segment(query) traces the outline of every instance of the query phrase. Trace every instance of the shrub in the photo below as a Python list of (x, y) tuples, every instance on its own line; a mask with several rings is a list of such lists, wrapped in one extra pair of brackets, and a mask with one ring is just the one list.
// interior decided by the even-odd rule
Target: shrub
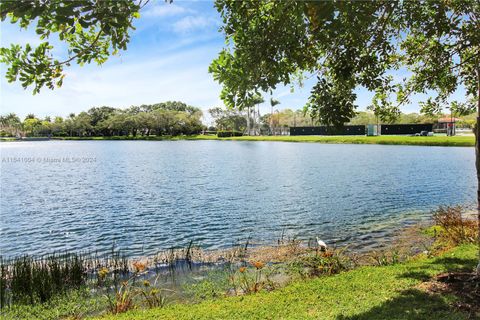
[(454, 245), (457, 245), (463, 243), (475, 243), (478, 236), (478, 228), (477, 221), (470, 219), (464, 217), (464, 208), (460, 206), (455, 206), (453, 207), (441, 207), (433, 213), (433, 218), (435, 225), (439, 226), (440, 228), (437, 235)]
[(339, 273), (344, 270), (348, 269), (348, 264), (345, 260), (346, 258), (341, 251), (327, 250), (326, 252), (322, 252), (319, 254), (310, 255), (302, 257), (298, 260), (290, 264), (290, 269), (294, 272), (300, 274), (302, 278), (324, 275), (331, 275)]
[(217, 133), (217, 131), (215, 130), (208, 130), (203, 132), (205, 133), (203, 134), (208, 135), (216, 135)]
[(221, 138), (226, 137), (232, 137), (243, 136), (243, 133), (238, 131), (218, 131), (217, 133), (217, 137)]

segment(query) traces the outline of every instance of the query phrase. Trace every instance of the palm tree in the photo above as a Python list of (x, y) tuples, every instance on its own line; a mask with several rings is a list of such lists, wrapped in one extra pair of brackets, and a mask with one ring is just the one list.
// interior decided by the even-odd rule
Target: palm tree
[[(257, 114), (254, 118), (255, 124), (254, 122), (255, 132), (255, 136), (260, 131), (258, 127), (259, 123), (260, 114), (259, 109), (259, 104), (261, 104), (265, 102), (264, 98), (260, 95), (258, 94), (254, 96), (252, 100), (252, 104), (257, 106)], [(254, 116), (255, 114), (255, 108), (254, 110)]]
[(1, 117), (2, 118), (1, 125), (8, 128), (11, 132), (11, 134), (16, 136), (18, 135), (20, 130), (21, 130), (22, 123), (19, 117), (14, 113), (10, 113), (5, 116)]
[(270, 123), (270, 128), (271, 134), (274, 134), (273, 127), (273, 108), (281, 102), (273, 98), (271, 98), (270, 101), (271, 106)]

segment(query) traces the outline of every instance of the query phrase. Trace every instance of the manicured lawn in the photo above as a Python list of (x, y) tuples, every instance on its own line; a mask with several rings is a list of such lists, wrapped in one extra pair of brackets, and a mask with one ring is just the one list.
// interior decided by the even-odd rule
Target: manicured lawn
[(122, 136), (106, 137), (72, 137), (60, 138), (66, 140), (221, 140), (244, 141), (271, 141), (294, 142), (302, 142), (352, 144), (375, 144), (398, 145), (411, 145), (434, 146), (474, 146), (475, 140), (474, 136), (456, 136), (452, 137), (442, 136), (423, 137), (399, 136), (379, 136), (375, 137), (357, 136), (249, 136), (225, 138), (219, 138), (214, 135), (195, 135), (193, 136), (179, 136), (173, 137), (169, 136), (129, 137)]
[(466, 315), (453, 310), (449, 305), (455, 298), (451, 296), (431, 295), (420, 289), (418, 284), (441, 272), (467, 268), (471, 270), (476, 264), (477, 247), (470, 245), (464, 245), (433, 259), (422, 258), (402, 264), (379, 267), (364, 267), (334, 276), (318, 278), (294, 283), (282, 289), (252, 295), (212, 300), (193, 305), (177, 304), (161, 309), (137, 310), (116, 316), (112, 315), (103, 318), (112, 320), (125, 319), (143, 320), (148, 319), (338, 319), (444, 319), (467, 319)]
[(475, 140), (474, 136), (456, 136), (452, 137), (442, 136), (423, 137), (415, 136), (378, 136), (374, 137), (360, 136), (244, 136), (246, 137), (222, 138), (222, 140), (258, 141), (274, 141), (297, 142), (337, 143), (356, 144), (377, 144), (400, 145), (416, 145), (439, 146), (474, 146)]

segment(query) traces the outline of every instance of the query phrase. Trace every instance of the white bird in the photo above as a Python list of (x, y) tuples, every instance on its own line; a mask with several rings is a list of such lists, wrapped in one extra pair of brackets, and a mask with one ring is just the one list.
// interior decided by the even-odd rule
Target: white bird
[(316, 237), (317, 245), (321, 252), (322, 251), (326, 251), (327, 247), (326, 243), (318, 238), (319, 237)]

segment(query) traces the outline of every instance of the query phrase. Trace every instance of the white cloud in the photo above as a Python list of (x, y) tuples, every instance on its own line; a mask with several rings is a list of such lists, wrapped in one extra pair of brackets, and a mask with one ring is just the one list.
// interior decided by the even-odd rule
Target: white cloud
[(171, 4), (163, 2), (158, 2), (153, 5), (149, 7), (147, 5), (147, 10), (145, 11), (144, 16), (149, 17), (159, 17), (174, 16), (184, 14), (191, 12), (191, 10), (184, 7), (173, 4)]
[[(65, 70), (67, 74), (62, 87), (54, 90), (43, 88), (39, 94), (32, 96), (32, 86), (24, 90), (18, 82), (7, 84), (4, 65), (0, 65), (0, 114), (15, 112), (22, 118), (29, 113), (33, 113), (40, 117), (58, 115), (65, 116), (72, 112), (78, 113), (94, 106), (108, 105), (114, 107), (120, 107), (161, 102), (168, 100), (179, 100), (204, 109), (223, 105), (219, 98), (220, 87), (208, 72), (208, 66), (220, 50), (223, 43), (216, 40), (218, 36), (216, 32), (200, 32), (194, 36), (190, 34), (186, 37), (178, 34), (165, 26), (165, 19), (148, 19), (143, 33), (137, 30), (131, 36), (137, 41), (130, 46), (143, 46), (146, 50), (131, 50), (124, 52), (119, 56), (111, 57), (102, 67), (95, 64), (82, 66), (73, 65)], [(194, 14), (194, 9), (177, 5), (170, 5), (157, 2), (149, 8), (151, 16), (171, 17), (170, 29), (176, 21), (182, 21), (184, 16)], [(22, 32), (13, 26), (4, 27), (2, 23), (2, 46), (4, 41), (33, 42), (35, 35), (33, 30)], [(200, 23), (198, 19), (180, 24), (182, 32), (195, 27), (211, 25), (213, 16)], [(170, 39), (166, 42), (158, 42), (151, 34), (156, 32)]]
[(224, 105), (219, 100), (220, 86), (214, 82), (208, 71), (208, 64), (216, 54), (219, 49), (209, 46), (203, 46), (187, 50), (178, 51), (174, 53), (144, 56), (126, 56), (124, 61), (113, 58), (103, 66), (90, 65), (83, 67), (75, 66), (68, 70), (68, 74), (62, 87), (52, 91), (45, 88), (34, 97), (31, 93), (31, 88), (24, 91), (18, 83), (8, 84), (2, 79), (1, 84), (2, 98), (0, 102), (1, 113), (15, 112), (23, 118), (27, 113), (33, 113), (40, 117), (58, 115), (65, 116), (72, 112), (77, 113), (84, 111), (93, 106), (127, 107), (131, 105), (150, 104), (170, 100), (179, 100), (201, 108), (205, 111), (211, 107)]
[(202, 16), (194, 16), (190, 15), (183, 18), (179, 20), (173, 24), (173, 28), (175, 32), (183, 33), (187, 33), (195, 30), (202, 29), (212, 26), (218, 25), (218, 21), (215, 19)]

